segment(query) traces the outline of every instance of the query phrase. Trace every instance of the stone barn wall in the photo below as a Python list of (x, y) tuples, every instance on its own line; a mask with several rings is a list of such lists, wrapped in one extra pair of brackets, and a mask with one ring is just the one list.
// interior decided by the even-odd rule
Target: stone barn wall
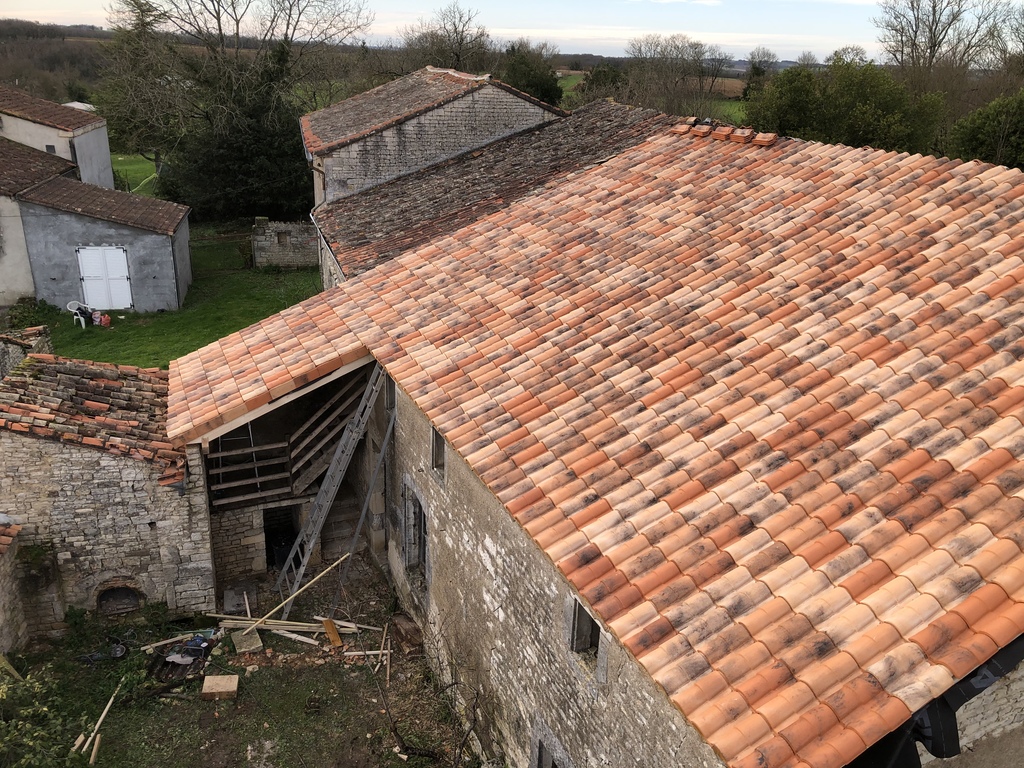
[[(388, 471), (387, 556), (401, 602), (423, 629), (428, 652), (445, 682), (455, 673), (463, 684), (454, 689), (463, 701), (479, 691), (481, 749), (487, 757), (499, 757), (515, 768), (537, 767), (539, 745), (562, 768), (640, 765), (723, 766), (721, 761), (632, 656), (605, 630), (596, 657), (577, 653), (569, 647), (570, 622), (577, 594), (548, 558), (460, 458), (446, 446), (444, 472), (432, 468), (432, 428), (424, 415), (399, 391), (397, 433)], [(415, 552), (408, 530), (408, 504), (413, 498), (423, 506), (426, 523), (426, 563), (407, 567)], [(386, 416), (378, 411), (370, 435), (379, 442)]]
[(210, 518), (214, 560), (218, 583), (226, 584), (235, 579), (247, 577), (257, 573), (266, 573), (267, 567), (265, 537), (263, 517), (263, 507), (249, 507), (239, 509), (213, 512)]
[(316, 227), (310, 222), (275, 222), (259, 216), (252, 230), (251, 240), (254, 266), (260, 268), (271, 266), (286, 268), (318, 267), (319, 261), (318, 237)]
[(28, 628), (20, 593), (17, 570), (18, 552), (17, 534), (20, 528), (8, 517), (0, 516), (0, 655), (21, 648), (28, 640)]
[(32, 546), (42, 555), (27, 563), (22, 557), (21, 590), (31, 635), (52, 635), (64, 630), (64, 613), (69, 606), (95, 610), (97, 597), (107, 588), (126, 586), (141, 592), (147, 601), (165, 602), (172, 611), (204, 611), (215, 607), (215, 586), (209, 521), (199, 449), (188, 451), (189, 473), (182, 488), (158, 484), (159, 469), (149, 462), (110, 454), (103, 451), (2, 431), (0, 435), (0, 511), (25, 526), (18, 539), (22, 547)]
[(330, 202), (486, 145), (496, 140), (558, 118), (558, 114), (497, 86), (489, 85), (379, 132), (334, 150), (314, 165), (323, 167), (326, 202)]
[[(965, 704), (956, 714), (961, 750), (965, 753), (989, 739), (995, 739), (1024, 725), (1024, 664), (1021, 664), (1009, 674), (996, 681), (978, 696)], [(919, 746), (918, 750), (924, 764), (939, 766), (950, 764), (950, 760), (939, 760)], [(1008, 761), (992, 768), (1021, 764), (1019, 755), (1008, 756)], [(958, 760), (954, 759), (951, 765), (958, 765)]]

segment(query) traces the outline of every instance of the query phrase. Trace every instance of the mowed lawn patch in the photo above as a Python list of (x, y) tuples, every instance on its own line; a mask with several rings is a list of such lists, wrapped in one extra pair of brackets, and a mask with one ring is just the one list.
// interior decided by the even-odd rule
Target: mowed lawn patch
[(149, 196), (155, 196), (155, 164), (140, 155), (123, 155), (111, 154), (111, 162), (113, 169), (127, 179), (133, 193)]
[(320, 276), (316, 268), (290, 271), (269, 269), (255, 270), (246, 267), (249, 245), (248, 236), (239, 232), (224, 234), (196, 228), (191, 241), (193, 280), (182, 310), (150, 313), (138, 313), (110, 310), (111, 327), (88, 326), (84, 329), (73, 323), (72, 316), (62, 307), (39, 305), (34, 311), (12, 310), (12, 325), (21, 326), (44, 324), (50, 326), (55, 354), (102, 362), (166, 368), (171, 360), (184, 355), (224, 336), (239, 330), (319, 292)]

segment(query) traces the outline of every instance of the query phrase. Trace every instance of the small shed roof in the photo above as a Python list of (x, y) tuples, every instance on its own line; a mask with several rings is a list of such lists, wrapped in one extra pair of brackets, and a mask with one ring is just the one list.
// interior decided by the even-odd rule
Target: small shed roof
[(187, 216), (190, 209), (180, 204), (106, 188), (59, 176), (20, 193), (19, 199), (50, 208), (75, 213), (166, 235), (173, 235)]
[(28, 355), (0, 384), (0, 429), (32, 437), (81, 446), (154, 463), (161, 469), (160, 482), (164, 485), (180, 481), (184, 476), (185, 452), (169, 443), (166, 427), (168, 373), (162, 370), (70, 359), (51, 355)]
[(20, 89), (8, 86), (0, 85), (0, 114), (7, 114), (35, 123), (73, 132), (86, 127), (105, 124), (105, 120), (96, 114), (66, 106), (33, 96)]
[(505, 84), (492, 80), (489, 75), (478, 76), (447, 69), (427, 67), (325, 108), (308, 114), (301, 118), (302, 137), (307, 151), (314, 155), (326, 154), (335, 149), (398, 124), (474, 91), (489, 87), (502, 89), (558, 115), (565, 113)]

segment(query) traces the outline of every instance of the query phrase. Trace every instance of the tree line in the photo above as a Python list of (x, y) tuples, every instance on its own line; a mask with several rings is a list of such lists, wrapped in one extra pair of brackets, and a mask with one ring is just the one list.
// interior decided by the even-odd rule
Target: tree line
[[(161, 194), (192, 206), (198, 217), (219, 218), (253, 215), (302, 216), (310, 209), (312, 192), (297, 123), (299, 116), (430, 64), (476, 73), (488, 72), (543, 101), (571, 108), (605, 96), (675, 114), (741, 121), (720, 94), (723, 78), (735, 74), (731, 58), (720, 48), (682, 34), (646, 35), (629, 41), (624, 59), (596, 59), (580, 85), (563, 95), (554, 66), (568, 63), (551, 44), (529, 40), (497, 41), (479, 21), (478, 13), (454, 0), (377, 47), (359, 40), (373, 18), (364, 0), (264, 0), (258, 5), (209, 0), (114, 0), (111, 31), (0, 21), (0, 80), (11, 82), (12, 45), (31, 45), (44, 52), (77, 31), (101, 40), (84, 42), (88, 74), (56, 73), (46, 87), (53, 90), (61, 79), (68, 98), (93, 100), (107, 120), (112, 144), (119, 151), (145, 154), (158, 162)], [(808, 52), (788, 69), (763, 45), (750, 52), (744, 76), (742, 121), (759, 129), (817, 141), (958, 156), (1020, 166), (1024, 160), (1024, 11), (1007, 0), (882, 0), (876, 20), (884, 59), (876, 64), (859, 47), (843, 47), (821, 62)]]

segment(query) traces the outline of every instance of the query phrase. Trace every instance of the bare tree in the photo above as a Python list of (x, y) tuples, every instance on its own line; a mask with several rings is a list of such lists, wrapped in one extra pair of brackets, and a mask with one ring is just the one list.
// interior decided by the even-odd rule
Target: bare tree
[(110, 14), (115, 37), (105, 47), (108, 65), (97, 102), (117, 146), (127, 151), (157, 151), (167, 160), (166, 189), (180, 200), (212, 215), (232, 215), (256, 209), (270, 210), (303, 206), (308, 180), (297, 125), (298, 116), (314, 107), (319, 88), (305, 86), (336, 74), (328, 66), (338, 52), (336, 46), (366, 27), (371, 19), (364, 0), (116, 0)]
[(629, 65), (623, 97), (629, 102), (655, 108), (671, 114), (691, 114), (701, 116), (715, 116), (715, 86), (723, 71), (732, 62), (719, 46), (709, 45), (681, 34), (666, 35), (651, 34), (630, 40), (627, 46)]
[(872, 20), (880, 31), (879, 41), (888, 60), (899, 68), (912, 91), (919, 94), (935, 88), (937, 70), (957, 70), (965, 72), (985, 61), (997, 46), (999, 29), (1007, 19), (1010, 8), (1008, 0), (880, 0), (881, 15)]
[(743, 99), (748, 100), (755, 97), (764, 87), (771, 78), (778, 66), (779, 60), (777, 55), (771, 50), (764, 46), (757, 46), (748, 54), (748, 67), (743, 94)]
[(457, 0), (453, 0), (448, 5), (436, 11), (431, 19), (422, 21), (401, 31), (406, 49), (419, 54), (422, 63), (462, 71), (482, 72), (493, 67), (497, 53), (486, 28), (477, 22), (478, 10), (463, 8)]
[(805, 51), (801, 53), (797, 59), (797, 65), (807, 69), (816, 69), (820, 63), (816, 55), (810, 51)]

